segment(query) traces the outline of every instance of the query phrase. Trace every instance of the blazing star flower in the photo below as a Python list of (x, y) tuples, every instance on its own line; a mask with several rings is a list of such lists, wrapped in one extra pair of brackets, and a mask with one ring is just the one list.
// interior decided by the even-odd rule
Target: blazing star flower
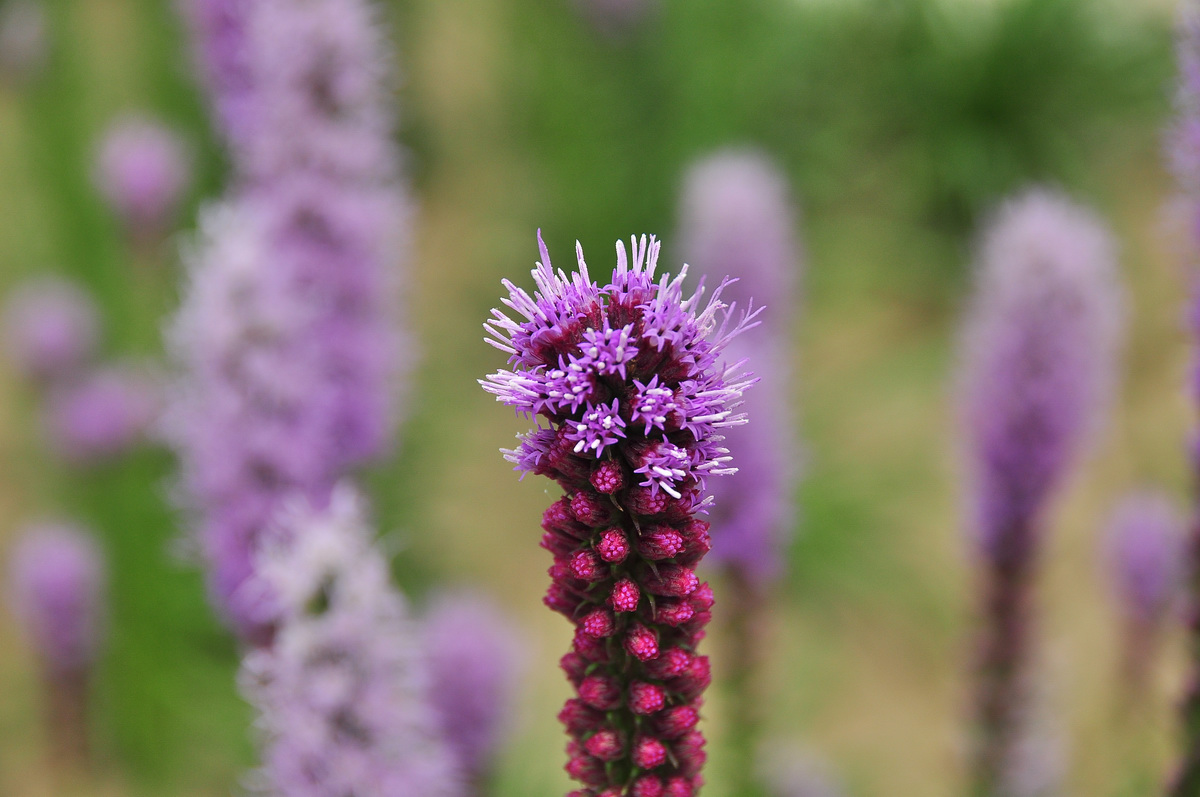
[(132, 116), (117, 121), (106, 132), (97, 155), (95, 178), (97, 187), (131, 236), (140, 240), (153, 239), (165, 234), (175, 216), (183, 192), (190, 181), (190, 163), (185, 147), (175, 132), (155, 121), (145, 118)]
[(747, 358), (760, 376), (760, 383), (746, 398), (745, 411), (757, 421), (728, 431), (725, 444), (737, 459), (740, 472), (713, 484), (712, 491), (716, 504), (710, 519), (713, 525), (713, 559), (734, 571), (745, 586), (759, 592), (780, 576), (784, 568), (784, 553), (795, 519), (792, 491), (797, 471), (798, 452), (789, 387), (792, 347), (788, 344), (796, 308), (796, 284), (801, 264), (793, 229), (794, 214), (785, 177), (766, 157), (756, 152), (728, 151), (711, 156), (692, 167), (685, 180), (681, 209), (681, 237), (686, 261), (710, 279), (733, 277), (724, 295), (746, 307), (752, 300), (767, 302), (759, 326), (730, 344), (731, 356)]
[(462, 768), (472, 781), (482, 781), (490, 771), (495, 753), (502, 740), (520, 660), (516, 634), (509, 621), (481, 596), (463, 593), (442, 595), (431, 607), (423, 621), (423, 641), (429, 663), (431, 682), (430, 696), (446, 742), (456, 753)]
[(254, 97), (229, 134), (236, 187), (224, 205), (205, 214), (200, 245), (190, 254), (191, 286), (172, 333), (172, 348), (185, 373), (168, 416), (167, 433), (182, 456), (182, 499), (195, 516), (199, 546), (209, 565), (211, 591), (217, 604), (244, 637), (262, 641), (271, 633), (262, 620), (261, 590), (251, 586), (255, 545), (283, 498), (295, 492), (320, 505), (341, 475), (387, 450), (397, 412), (395, 387), (406, 348), (395, 324), (391, 273), (403, 249), (405, 200), (392, 133), (393, 117), (384, 82), (388, 60), (369, 2), (362, 0), (273, 0), (237, 5), (195, 2), (192, 6), (200, 34), (221, 32), (221, 43), (201, 41), (201, 47), (225, 48), (238, 87)]
[(576, 797), (657, 794), (690, 797), (699, 787), (705, 740), (697, 728), (701, 695), (710, 682), (709, 659), (697, 652), (713, 604), (712, 591), (695, 576), (694, 568), (710, 547), (708, 524), (696, 516), (712, 503), (704, 493), (708, 478), (733, 473), (722, 430), (747, 422), (737, 406), (751, 381), (739, 364), (724, 363), (723, 352), (731, 339), (751, 326), (755, 313), (740, 313), (720, 300), (723, 283), (705, 305), (699, 292), (685, 299), (682, 284), (687, 272), (655, 278), (660, 245), (654, 238), (632, 241), (632, 263), (623, 243), (617, 243), (617, 270), (605, 288), (592, 281), (580, 247), (576, 274), (554, 271), (539, 234), (541, 260), (532, 275), (538, 290), (532, 295), (508, 281), (506, 305), (517, 317), (496, 310), (486, 326), (491, 344), (509, 354), (510, 369), (493, 373), (480, 383), (501, 402), (545, 422), (504, 455), (518, 470), (553, 477), (566, 493), (543, 513), (543, 546), (555, 556), (546, 604), (576, 624), (575, 641), (561, 663), (577, 693), (559, 714), (569, 733), (567, 773), (585, 785)]
[(1121, 302), (1112, 240), (1094, 215), (1055, 195), (1034, 190), (1004, 205), (983, 238), (973, 304), (967, 318), (961, 387), (969, 461), (974, 478), (975, 540), (982, 567), (984, 626), (979, 665), (978, 735), (974, 776), (978, 794), (1000, 794), (1021, 737), (1020, 717), (1026, 697), (1031, 641), (1030, 595), (1046, 506), (1099, 419), (1113, 381)]
[(417, 795), (424, 797), (456, 797), (464, 792), (452, 756), (437, 734), (435, 716), (426, 701), (428, 682), (417, 640), (419, 635), (402, 595), (391, 586), (387, 561), (373, 542), (359, 497), (349, 488), (339, 487), (322, 511), (298, 501), (281, 512), (280, 523), (260, 549), (257, 571), (274, 614), (275, 640), (270, 647), (250, 650), (243, 663), (241, 681), (245, 695), (259, 713), (257, 725), (263, 744), (263, 766), (256, 775), (263, 792), (294, 797)]
[(102, 637), (105, 571), (103, 556), (91, 537), (81, 529), (67, 524), (38, 524), (24, 530), (12, 553), (9, 565), (10, 601), (11, 607), (45, 667), (56, 672), (74, 672), (90, 668), (95, 661)]
[(49, 395), (46, 412), (51, 441), (57, 453), (66, 461), (76, 464), (90, 464), (120, 455), (138, 443), (156, 420), (160, 405), (158, 386), (149, 372), (128, 364), (99, 367), (77, 380), (56, 386)]
[(5, 343), (9, 357), (21, 375), (43, 383), (73, 375), (94, 353), (97, 343), (99, 322), (95, 304), (83, 290), (73, 283), (60, 278), (44, 277), (29, 281), (17, 287), (7, 300), (3, 320)]

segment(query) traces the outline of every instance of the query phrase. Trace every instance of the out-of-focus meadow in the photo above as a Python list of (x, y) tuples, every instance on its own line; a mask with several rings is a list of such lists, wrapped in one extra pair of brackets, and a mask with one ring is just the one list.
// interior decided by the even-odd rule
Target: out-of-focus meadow
[[(1145, 702), (1122, 714), (1117, 674), (1119, 624), (1100, 566), (1100, 530), (1115, 497), (1126, 488), (1159, 483), (1187, 501), (1187, 342), (1182, 321), (1190, 256), (1161, 151), (1173, 93), (1172, 4), (1061, 0), (663, 0), (638, 27), (598, 33), (568, 0), (393, 0), (382, 19), (397, 45), (397, 97), (417, 207), (413, 256), (403, 279), (420, 363), (411, 380), (398, 455), (368, 475), (380, 527), (395, 541), (397, 581), (416, 603), (442, 584), (468, 585), (491, 593), (526, 633), (525, 676), (494, 789), (502, 797), (539, 797), (567, 791), (557, 712), (569, 689), (556, 664), (570, 642), (570, 626), (542, 606), (549, 556), (537, 547), (539, 515), (555, 489), (545, 479), (518, 479), (498, 454), (524, 426), (474, 382), (501, 362), (480, 331), (505, 276), (527, 286), (540, 226), (555, 260), (567, 265), (577, 237), (600, 272), (618, 236), (658, 232), (670, 269), (681, 177), (689, 162), (727, 144), (754, 144), (778, 159), (792, 182), (806, 263), (802, 306), (794, 336), (795, 407), (804, 444), (798, 532), (772, 621), (769, 663), (759, 684), (770, 738), (796, 743), (826, 760), (851, 795), (948, 795), (962, 792), (974, 593), (964, 529), (952, 388), (956, 336), (977, 221), (1004, 196), (1033, 181), (1057, 185), (1098, 209), (1118, 235), (1129, 304), (1122, 381), (1111, 423), (1057, 504), (1039, 590), (1043, 662), (1070, 794), (1109, 797), (1150, 794), (1171, 760), (1172, 704), (1182, 684), (1182, 645), (1173, 633)], [(176, 305), (179, 251), (203, 202), (221, 191), (224, 161), (193, 77), (182, 25), (166, 0), (46, 0), (51, 48), (43, 71), (27, 83), (0, 89), (0, 294), (37, 271), (56, 271), (80, 280), (102, 303), (106, 353), (160, 358), (163, 317)], [(50, 513), (82, 517), (98, 530), (112, 562), (110, 623), (95, 716), (100, 776), (78, 794), (229, 795), (254, 759), (248, 711), (235, 690), (236, 646), (208, 609), (200, 574), (180, 556), (178, 524), (169, 507), (170, 454), (149, 447), (101, 468), (73, 469), (49, 458), (29, 387), (0, 369), (0, 552), (20, 521)], [(162, 247), (129, 247), (91, 184), (98, 135), (115, 116), (129, 110), (155, 113), (186, 136), (197, 175), (175, 237)], [(52, 795), (36, 711), (36, 670), (11, 618), (0, 614), (0, 795)], [(724, 636), (719, 587), (714, 632), (705, 643), (716, 664), (705, 720), (712, 738), (706, 795), (729, 797), (721, 669)]]

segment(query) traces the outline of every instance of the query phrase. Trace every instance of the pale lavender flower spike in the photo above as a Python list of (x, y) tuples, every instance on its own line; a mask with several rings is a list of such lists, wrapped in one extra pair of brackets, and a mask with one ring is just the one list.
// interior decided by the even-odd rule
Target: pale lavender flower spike
[(510, 720), (515, 687), (521, 660), (517, 634), (510, 621), (483, 596), (467, 593), (450, 593), (439, 596), (424, 617), (424, 645), (430, 666), (431, 682), (430, 696), (446, 742), (456, 753), (466, 775), (476, 783), (486, 780)]
[(25, 377), (45, 382), (72, 375), (90, 359), (97, 347), (99, 322), (95, 304), (83, 290), (73, 283), (61, 278), (43, 277), (20, 284), (7, 298), (3, 320), (5, 344), (10, 359), (19, 372)]
[(974, 540), (980, 563), (981, 640), (977, 656), (976, 731), (972, 777), (974, 794), (1005, 795), (1025, 736), (1024, 717), (1029, 708), (1034, 643), (1031, 598), (1047, 506), (1110, 401), (1122, 312), (1113, 241), (1097, 217), (1056, 194), (1036, 189), (1007, 202), (991, 221), (981, 243), (972, 304), (967, 315), (960, 375), (960, 387), (971, 484)]
[(75, 380), (54, 386), (49, 394), (45, 410), (50, 439), (57, 453), (64, 459), (75, 464), (88, 464), (114, 457), (126, 452), (140, 441), (155, 421), (161, 405), (160, 386), (147, 369), (126, 363), (97, 368)]
[(222, 133), (230, 140), (239, 140), (248, 126), (253, 110), (253, 85), (247, 43), (247, 28), (249, 12), (254, 0), (180, 0), (180, 6), (190, 25), (196, 60)]
[(97, 657), (102, 637), (105, 567), (102, 554), (89, 535), (80, 529), (69, 524), (37, 524), (24, 530), (11, 554), (9, 565), (9, 596), (11, 607), (43, 664), (55, 672), (75, 672), (89, 668)]
[(390, 583), (388, 563), (374, 543), (359, 497), (346, 486), (335, 490), (326, 509), (318, 511), (297, 501), (283, 511), (279, 527), (258, 553), (258, 573), (269, 594), (277, 634), (271, 647), (250, 650), (244, 661), (240, 679), (245, 695), (260, 714), (256, 723), (263, 745), (263, 764), (251, 786), (266, 793), (291, 797), (395, 796), (452, 797), (463, 794), (462, 780), (452, 755), (437, 732), (435, 716), (427, 702), (428, 676), (418, 641), (420, 636), (403, 597)]
[(129, 234), (137, 240), (152, 240), (166, 233), (175, 217), (183, 192), (190, 182), (191, 166), (185, 146), (177, 134), (157, 121), (139, 116), (128, 116), (113, 123), (105, 134), (97, 154), (95, 177), (97, 187)]
[(727, 275), (737, 280), (726, 287), (722, 295), (744, 307), (752, 301), (764, 306), (759, 326), (731, 342), (728, 352), (731, 359), (747, 358), (761, 383), (745, 397), (745, 410), (756, 422), (727, 430), (725, 444), (739, 464), (739, 473), (713, 483), (713, 559), (737, 571), (746, 584), (762, 590), (784, 571), (785, 548), (795, 523), (793, 492), (800, 457), (794, 422), (794, 403), (789, 394), (793, 350), (790, 341), (798, 304), (797, 289), (802, 262), (794, 232), (795, 212), (787, 183), (777, 166), (760, 152), (731, 150), (711, 156), (693, 166), (686, 176), (681, 205), (681, 241), (685, 261), (710, 281)]
[(1134, 622), (1151, 625), (1159, 623), (1179, 598), (1185, 574), (1185, 522), (1172, 500), (1160, 492), (1147, 490), (1126, 495), (1116, 506), (1109, 521), (1107, 541), (1108, 568), (1115, 595), (1124, 614)]
[(1048, 498), (1109, 403), (1122, 318), (1122, 296), (1117, 277), (1114, 241), (1096, 215), (1051, 192), (1035, 189), (1003, 205), (982, 241), (973, 305), (969, 309), (962, 363), (961, 395), (972, 470), (978, 541), (984, 556), (1006, 558), (1036, 541), (1031, 538), (1015, 539), (1009, 530), (1036, 522)]
[(393, 274), (406, 244), (405, 198), (392, 131), (395, 117), (385, 88), (389, 58), (370, 3), (363, 0), (270, 0), (236, 5), (195, 2), (192, 11), (207, 20), (197, 34), (220, 32), (220, 41), (200, 41), (201, 50), (221, 50), (238, 90), (253, 94), (252, 109), (228, 129), (236, 183), (226, 204), (203, 215), (201, 242), (189, 257), (191, 285), (171, 335), (171, 348), (185, 371), (168, 416), (166, 432), (181, 453), (183, 500), (195, 514), (197, 541), (210, 566), (210, 583), (215, 601), (244, 636), (261, 640), (267, 635), (252, 580), (252, 555), (257, 541), (283, 497), (296, 492), (319, 504), (343, 473), (386, 451), (397, 412), (395, 388), (407, 348), (395, 325)]

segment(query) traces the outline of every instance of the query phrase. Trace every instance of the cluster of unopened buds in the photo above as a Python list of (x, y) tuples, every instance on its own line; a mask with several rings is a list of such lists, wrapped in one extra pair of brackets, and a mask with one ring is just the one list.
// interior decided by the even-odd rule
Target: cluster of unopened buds
[(576, 624), (574, 642), (561, 664), (577, 693), (559, 714), (569, 734), (567, 772), (585, 786), (569, 797), (692, 797), (700, 788), (705, 739), (697, 728), (704, 691), (711, 681), (709, 659), (696, 651), (711, 616), (713, 593), (696, 575), (695, 566), (710, 549), (709, 524), (697, 516), (712, 500), (705, 497), (705, 478), (732, 472), (719, 430), (746, 422), (736, 408), (750, 380), (737, 365), (717, 361), (727, 341), (752, 323), (753, 313), (736, 317), (719, 299), (719, 287), (701, 309), (699, 292), (684, 300), (681, 283), (686, 271), (654, 281), (659, 243), (634, 240), (632, 268), (622, 243), (612, 284), (602, 288), (590, 280), (580, 251), (578, 274), (554, 273), (543, 245), (534, 297), (506, 282), (511, 297), (504, 303), (524, 317), (518, 322), (497, 311), (488, 327), (493, 344), (509, 353), (512, 369), (490, 375), (483, 386), (511, 407), (549, 422), (522, 437), (519, 448), (506, 454), (519, 470), (553, 477), (566, 493), (544, 512), (542, 546), (555, 556), (546, 604)]

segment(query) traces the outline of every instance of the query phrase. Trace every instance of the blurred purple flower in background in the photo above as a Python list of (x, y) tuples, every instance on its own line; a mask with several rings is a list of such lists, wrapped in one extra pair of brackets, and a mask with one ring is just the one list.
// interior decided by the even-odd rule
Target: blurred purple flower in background
[(1170, 498), (1158, 491), (1141, 491), (1126, 496), (1116, 505), (1109, 522), (1107, 541), (1108, 568), (1115, 595), (1124, 614), (1135, 623), (1154, 626), (1161, 622), (1173, 606), (1183, 585), (1186, 568), (1184, 537), (1186, 529), (1184, 520)]
[(66, 461), (76, 464), (89, 464), (120, 455), (141, 441), (156, 419), (161, 405), (160, 385), (149, 369), (130, 364), (101, 366), (73, 380), (55, 386), (49, 395), (45, 409), (51, 441), (57, 453)]
[[(395, 323), (396, 268), (406, 248), (405, 201), (386, 82), (390, 61), (370, 3), (362, 0), (268, 0), (243, 6), (197, 2), (192, 3), (199, 48), (245, 79), (213, 79), (224, 67), (210, 65), (210, 89), (252, 93), (253, 99), (226, 134), (231, 144), (236, 180), (224, 205), (205, 214), (200, 243), (189, 255), (189, 289), (171, 334), (170, 348), (184, 372), (168, 414), (166, 432), (181, 455), (183, 502), (194, 512), (200, 548), (210, 565), (210, 583), (215, 601), (242, 634), (260, 641), (270, 633), (261, 620), (260, 589), (248, 588), (256, 542), (282, 499), (296, 492), (319, 505), (342, 474), (387, 450), (397, 413), (396, 390), (407, 349)], [(241, 102), (215, 96), (218, 110)]]
[(186, 148), (177, 134), (157, 121), (139, 116), (128, 116), (112, 124), (106, 132), (98, 149), (94, 176), (97, 187), (125, 228), (134, 239), (141, 241), (157, 239), (166, 233), (174, 219), (182, 196), (191, 179), (191, 168)]
[(16, 84), (24, 83), (36, 75), (45, 63), (47, 54), (47, 38), (45, 12), (38, 0), (10, 0), (0, 6), (0, 76), (8, 82)]
[(5, 343), (8, 355), (19, 372), (24, 376), (44, 383), (73, 375), (92, 357), (97, 347), (99, 322), (96, 306), (90, 297), (74, 283), (55, 277), (40, 277), (23, 283), (13, 290), (6, 301), (3, 320)]
[(839, 785), (827, 762), (815, 754), (796, 745), (776, 743), (764, 750), (760, 756), (759, 768), (763, 771), (763, 780), (771, 797), (842, 797), (844, 791)]
[(102, 554), (89, 535), (81, 529), (65, 524), (37, 524), (24, 529), (12, 552), (9, 564), (10, 598), (11, 606), (44, 665), (52, 670), (69, 671), (89, 668), (95, 660), (102, 636), (103, 594), (105, 570)]
[(457, 755), (463, 770), (472, 783), (483, 783), (491, 773), (494, 757), (504, 740), (502, 735), (510, 724), (520, 660), (519, 635), (508, 619), (482, 596), (466, 593), (448, 593), (440, 596), (430, 607), (423, 620), (423, 643), (430, 665), (431, 686), (430, 697), (445, 739)]
[(1050, 192), (1033, 189), (1002, 206), (981, 237), (973, 299), (966, 318), (960, 387), (971, 484), (974, 541), (980, 558), (983, 635), (978, 655), (977, 732), (973, 775), (976, 795), (1004, 795), (1023, 734), (1022, 720), (1029, 697), (1033, 579), (1047, 504), (1109, 402), (1123, 309), (1112, 239), (1097, 216)]
[(279, 527), (261, 547), (257, 570), (275, 615), (276, 636), (271, 647), (253, 649), (246, 655), (241, 675), (242, 690), (260, 714), (256, 723), (263, 745), (263, 765), (252, 785), (268, 793), (296, 797), (416, 795), (423, 797), (452, 797), (464, 793), (454, 757), (437, 732), (437, 720), (427, 700), (429, 683), (416, 625), (401, 594), (390, 585), (388, 563), (374, 543), (358, 496), (348, 487), (336, 488), (326, 509), (317, 511), (297, 501), (280, 514)]
[(745, 398), (744, 409), (756, 422), (727, 430), (725, 444), (738, 462), (738, 473), (712, 484), (715, 506), (709, 518), (713, 525), (713, 560), (733, 570), (749, 589), (765, 591), (785, 570), (785, 550), (795, 519), (793, 492), (800, 457), (794, 422), (794, 402), (790, 394), (793, 353), (790, 336), (797, 309), (797, 287), (801, 266), (800, 253), (794, 234), (795, 212), (787, 182), (777, 166), (759, 152), (725, 151), (695, 164), (686, 176), (681, 204), (681, 246), (685, 261), (709, 280), (718, 280), (726, 275), (737, 280), (726, 287), (722, 296), (745, 308), (753, 300), (764, 307), (758, 326), (732, 342), (727, 352), (731, 360), (747, 357), (760, 382)]
[(9, 558), (8, 601), (41, 665), (45, 719), (53, 766), (75, 768), (86, 766), (89, 755), (89, 723), (88, 710), (91, 673), (99, 654), (104, 634), (106, 568), (103, 555), (88, 533), (74, 526), (60, 523), (33, 524), (22, 530)]

